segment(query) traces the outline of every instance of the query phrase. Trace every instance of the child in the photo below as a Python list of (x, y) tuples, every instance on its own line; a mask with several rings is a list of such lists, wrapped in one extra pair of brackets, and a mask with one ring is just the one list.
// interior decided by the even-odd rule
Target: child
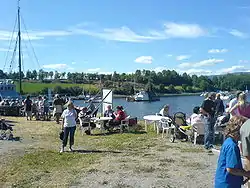
[(237, 116), (234, 116), (229, 122), (226, 128), (225, 133), (226, 139), (223, 144), (221, 148), (220, 155), (218, 161), (216, 173), (215, 178), (215, 188), (240, 188), (243, 183), (243, 177), (245, 177), (249, 178), (250, 176), (250, 171), (246, 171), (243, 169), (241, 160), (240, 151), (237, 142), (239, 141), (240, 137), (240, 129), (242, 125), (246, 120), (246, 118)]

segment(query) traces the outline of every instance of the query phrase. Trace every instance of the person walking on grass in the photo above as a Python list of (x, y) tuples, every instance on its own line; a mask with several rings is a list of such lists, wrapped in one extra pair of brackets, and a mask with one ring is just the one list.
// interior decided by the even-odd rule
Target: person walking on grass
[(72, 102), (70, 100), (67, 104), (67, 109), (64, 110), (61, 117), (62, 117), (62, 129), (64, 132), (64, 134), (62, 142), (62, 146), (60, 152), (60, 153), (64, 152), (64, 148), (65, 148), (67, 144), (68, 138), (69, 136), (69, 151), (73, 151), (72, 147), (74, 143), (74, 136), (76, 128), (76, 123), (77, 113)]
[(240, 139), (240, 131), (241, 127), (247, 119), (243, 117), (239, 117), (235, 116), (229, 122), (225, 130), (225, 133), (226, 139), (223, 144), (220, 151), (220, 155), (218, 160), (215, 178), (215, 188), (241, 188), (242, 184), (244, 184), (243, 177), (250, 178), (250, 171), (247, 171), (243, 169), (240, 152), (240, 150), (238, 146), (238, 142)]

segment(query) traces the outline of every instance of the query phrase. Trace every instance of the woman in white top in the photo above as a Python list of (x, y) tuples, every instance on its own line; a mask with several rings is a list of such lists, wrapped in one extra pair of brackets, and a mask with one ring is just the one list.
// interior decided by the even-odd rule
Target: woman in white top
[(70, 137), (69, 140), (69, 151), (74, 151), (72, 150), (72, 146), (74, 143), (74, 136), (76, 128), (76, 123), (77, 113), (72, 102), (70, 100), (67, 104), (67, 109), (64, 110), (61, 117), (62, 117), (62, 130), (64, 130), (64, 135), (62, 143), (62, 147), (60, 151), (60, 153), (64, 152), (64, 148), (65, 148), (67, 144), (68, 136)]

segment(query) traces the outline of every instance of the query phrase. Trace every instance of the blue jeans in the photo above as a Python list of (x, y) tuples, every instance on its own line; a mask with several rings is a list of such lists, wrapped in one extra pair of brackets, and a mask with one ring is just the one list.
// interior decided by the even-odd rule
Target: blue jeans
[(76, 128), (76, 126), (72, 127), (64, 127), (64, 137), (62, 143), (63, 147), (66, 147), (68, 139), (68, 135), (70, 137), (69, 142), (70, 148), (74, 143), (74, 136)]
[(205, 117), (205, 121), (204, 132), (205, 132), (204, 139), (204, 145), (205, 149), (209, 149), (213, 146), (214, 140), (214, 136), (215, 132), (214, 127), (215, 122), (215, 118), (211, 117)]

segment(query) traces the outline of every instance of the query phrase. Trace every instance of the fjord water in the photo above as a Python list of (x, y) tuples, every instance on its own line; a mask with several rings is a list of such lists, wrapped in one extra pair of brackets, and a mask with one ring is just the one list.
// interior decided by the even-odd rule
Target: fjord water
[[(186, 113), (187, 115), (188, 116), (192, 114), (192, 111), (195, 106), (200, 106), (201, 104), (204, 99), (204, 97), (198, 96), (172, 96), (170, 97), (162, 97), (161, 96), (160, 101), (150, 102), (128, 102), (123, 98), (114, 98), (113, 104), (114, 108), (119, 105), (123, 106), (127, 113), (128, 114), (134, 117), (138, 117), (138, 119), (143, 119), (143, 116), (148, 115), (150, 115), (158, 113), (162, 107), (166, 104), (169, 104), (170, 108), (170, 114), (172, 114), (180, 111)], [(83, 101), (76, 101), (73, 103), (80, 106), (84, 106), (88, 105), (85, 103), (84, 105)]]

